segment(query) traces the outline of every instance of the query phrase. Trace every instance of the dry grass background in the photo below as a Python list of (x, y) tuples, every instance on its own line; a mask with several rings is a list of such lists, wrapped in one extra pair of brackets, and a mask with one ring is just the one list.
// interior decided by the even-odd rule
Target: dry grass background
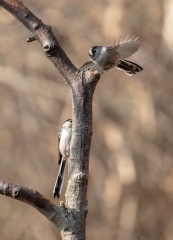
[[(95, 45), (111, 45), (121, 37), (136, 35), (142, 40), (141, 48), (134, 56), (129, 59), (139, 64), (145, 69), (142, 73), (130, 78), (124, 73), (115, 69), (104, 75), (96, 88), (93, 104), (93, 134), (91, 151), (89, 187), (88, 191), (89, 211), (87, 219), (87, 239), (94, 240), (173, 240), (173, 234), (173, 90), (173, 2), (169, 0), (162, 1), (136, 0), (97, 0), (75, 1), (66, 0), (62, 1), (24, 0), (25, 5), (38, 17), (51, 26), (61, 45), (74, 64), (79, 68), (88, 58), (88, 50)], [(28, 44), (25, 40), (28, 36), (28, 31), (11, 15), (0, 7), (0, 134), (0, 178), (12, 182), (36, 189), (49, 198), (58, 205), (59, 201), (53, 199), (52, 191), (58, 170), (57, 161), (57, 133), (63, 121), (71, 116), (71, 92), (51, 63), (46, 58), (39, 44), (35, 42)], [(40, 214), (29, 206), (0, 195), (0, 239), (5, 240), (56, 240), (61, 238), (57, 229)], [(62, 197), (64, 201), (65, 182)]]

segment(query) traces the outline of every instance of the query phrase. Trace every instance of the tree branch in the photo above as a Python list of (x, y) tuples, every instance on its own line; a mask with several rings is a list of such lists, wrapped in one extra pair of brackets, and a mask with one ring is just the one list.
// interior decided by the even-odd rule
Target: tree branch
[(31, 32), (30, 35), (29, 39), (26, 41), (30, 42), (34, 40), (35, 39), (37, 39), (40, 44), (41, 44), (46, 55), (65, 79), (68, 83), (74, 79), (74, 76), (77, 70), (76, 68), (71, 62), (59, 44), (56, 38), (53, 33), (52, 29), (50, 26), (46, 25), (24, 6), (23, 3), (17, 0), (0, 0), (0, 5), (4, 8), (9, 12), (27, 28)]
[(63, 203), (60, 207), (58, 207), (52, 203), (44, 196), (37, 191), (29, 188), (24, 187), (20, 185), (14, 184), (6, 181), (0, 180), (0, 194), (6, 196), (7, 196), (20, 201), (28, 204), (35, 208), (57, 227), (60, 231), (65, 228), (65, 225), (67, 225)]
[[(40, 42), (46, 55), (53, 63), (71, 87), (72, 93), (72, 117), (73, 121), (72, 130), (72, 137), (70, 151), (69, 179), (66, 194), (66, 207), (63, 205), (63, 215), (60, 210), (41, 195), (35, 193), (34, 190), (29, 190), (20, 186), (3, 182), (2, 183), (2, 189), (0, 193), (9, 196), (27, 203), (33, 206), (50, 220), (60, 229), (63, 240), (85, 240), (86, 238), (85, 234), (87, 210), (87, 188), (88, 182), (89, 160), (90, 149), (92, 133), (92, 100), (95, 88), (100, 78), (100, 74), (96, 71), (84, 68), (77, 70), (68, 58), (60, 46), (54, 35), (50, 26), (46, 26), (42, 21), (32, 14), (22, 3), (17, 0), (0, 0), (0, 5), (15, 16), (20, 21), (31, 31), (28, 42), (34, 41), (36, 39)], [(62, 220), (58, 220), (60, 216)]]

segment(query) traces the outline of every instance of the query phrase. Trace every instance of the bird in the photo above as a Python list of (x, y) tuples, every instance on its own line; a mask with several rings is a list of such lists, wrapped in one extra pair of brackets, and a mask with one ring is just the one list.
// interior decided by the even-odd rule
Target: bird
[(96, 70), (100, 71), (102, 74), (106, 71), (108, 71), (113, 68), (115, 67), (120, 70), (124, 71), (127, 75), (132, 76), (132, 75), (142, 71), (143, 69), (142, 67), (137, 64), (127, 60), (124, 60), (129, 57), (133, 54), (138, 50), (140, 46), (140, 42), (138, 37), (133, 36), (132, 38), (128, 38), (128, 36), (124, 39), (126, 40), (121, 41), (116, 45), (108, 47), (99, 46), (95, 46), (90, 49), (89, 52), (90, 59), (79, 69), (82, 70), (91, 67), (92, 67)]
[(58, 175), (54, 186), (53, 193), (55, 199), (56, 197), (59, 199), (61, 192), (63, 184), (64, 175), (65, 171), (66, 163), (70, 155), (70, 146), (72, 131), (72, 119), (67, 119), (62, 125), (62, 126), (58, 134), (58, 143), (59, 155), (59, 159), (58, 164), (60, 165)]

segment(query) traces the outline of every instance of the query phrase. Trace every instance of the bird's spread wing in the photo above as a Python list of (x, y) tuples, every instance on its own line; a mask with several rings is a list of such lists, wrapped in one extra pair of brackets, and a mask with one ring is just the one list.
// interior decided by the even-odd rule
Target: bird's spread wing
[(62, 130), (60, 130), (58, 134), (58, 157), (59, 161), (58, 159), (58, 165), (60, 165), (62, 160), (62, 156), (59, 150), (59, 146), (61, 135)]
[(79, 68), (79, 70), (83, 71), (88, 69), (89, 68), (93, 70), (94, 71), (96, 71), (100, 73), (100, 74), (104, 74), (105, 72), (105, 70), (100, 67), (90, 59), (90, 60), (85, 63), (84, 65)]
[(130, 39), (128, 39), (128, 35), (124, 41), (120, 41), (118, 45), (115, 46), (115, 49), (120, 60), (121, 59), (125, 59), (129, 57), (139, 49), (140, 44), (138, 36), (137, 39), (135, 36)]

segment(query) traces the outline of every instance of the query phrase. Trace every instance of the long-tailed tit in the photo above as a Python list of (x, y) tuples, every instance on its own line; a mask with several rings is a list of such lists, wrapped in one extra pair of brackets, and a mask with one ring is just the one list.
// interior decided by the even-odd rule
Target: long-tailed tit
[(108, 47), (97, 46), (93, 47), (89, 50), (89, 54), (90, 58), (89, 61), (84, 64), (80, 69), (82, 69), (88, 67), (92, 67), (102, 73), (111, 69), (115, 67), (119, 69), (124, 71), (127, 74), (131, 76), (133, 74), (137, 74), (135, 73), (140, 72), (144, 69), (142, 67), (135, 63), (125, 60), (124, 59), (129, 57), (139, 49), (140, 43), (138, 37), (137, 38), (133, 37), (129, 40), (127, 36), (124, 41), (121, 41), (116, 45)]
[(60, 196), (63, 183), (64, 175), (65, 171), (66, 161), (68, 160), (70, 153), (70, 146), (72, 131), (72, 119), (67, 119), (63, 124), (59, 132), (58, 137), (59, 159), (58, 163), (60, 166), (57, 178), (55, 184), (53, 192), (54, 198), (56, 197), (59, 198), (59, 196)]

